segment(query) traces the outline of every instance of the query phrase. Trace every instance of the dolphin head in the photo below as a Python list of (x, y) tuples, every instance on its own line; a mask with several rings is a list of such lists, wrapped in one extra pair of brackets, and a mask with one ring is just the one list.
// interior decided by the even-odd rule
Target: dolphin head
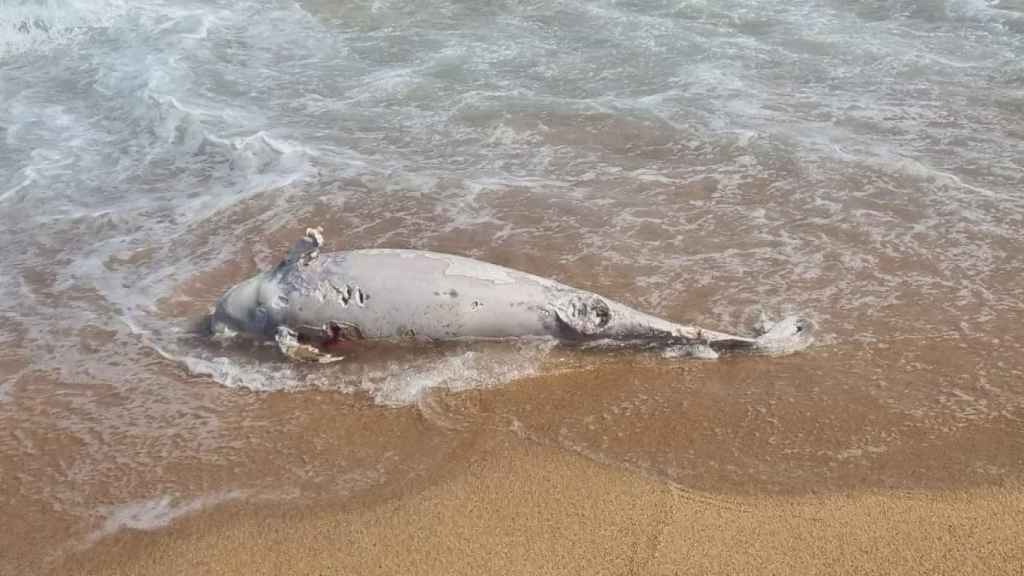
[(219, 299), (212, 315), (210, 327), (214, 335), (229, 336), (239, 332), (253, 335), (266, 335), (274, 332), (268, 309), (265, 305), (268, 287), (264, 273), (260, 274), (233, 286)]

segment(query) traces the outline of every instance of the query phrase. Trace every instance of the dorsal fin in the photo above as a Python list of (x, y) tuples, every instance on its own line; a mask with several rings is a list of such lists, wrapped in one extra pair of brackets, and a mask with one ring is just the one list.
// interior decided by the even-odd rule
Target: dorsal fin
[(611, 319), (611, 310), (607, 303), (597, 296), (586, 297), (582, 296), (574, 296), (568, 300), (557, 305), (552, 306), (558, 325), (562, 328), (563, 336), (573, 334), (579, 337), (592, 337), (601, 333), (608, 325)]

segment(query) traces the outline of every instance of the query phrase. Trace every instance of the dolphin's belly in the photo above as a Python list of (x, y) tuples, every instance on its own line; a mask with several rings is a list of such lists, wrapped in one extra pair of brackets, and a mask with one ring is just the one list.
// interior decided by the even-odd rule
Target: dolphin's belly
[(302, 278), (287, 283), (293, 288), (286, 290), (289, 312), (286, 322), (294, 329), (311, 335), (330, 332), (332, 321), (346, 337), (379, 338), (407, 337), (433, 339), (541, 336), (552, 334), (554, 318), (547, 305), (553, 294), (571, 289), (552, 281), (496, 265), (455, 256), (408, 250), (360, 250), (323, 255), (320, 262), (301, 271)]

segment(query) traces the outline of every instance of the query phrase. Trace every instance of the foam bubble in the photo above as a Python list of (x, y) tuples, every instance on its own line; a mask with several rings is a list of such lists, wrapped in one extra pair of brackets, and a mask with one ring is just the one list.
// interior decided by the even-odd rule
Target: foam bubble
[(8, 57), (19, 53), (44, 51), (57, 45), (77, 40), (88, 34), (92, 29), (106, 27), (127, 11), (127, 7), (122, 0), (14, 0), (0, 4), (0, 57)]
[(719, 354), (706, 344), (693, 344), (689, 345), (668, 347), (662, 352), (662, 356), (666, 358), (678, 358), (685, 357), (708, 360), (714, 360), (719, 358)]
[(362, 352), (349, 353), (345, 359), (329, 366), (314, 366), (299, 365), (279, 358), (271, 347), (265, 347), (262, 360), (241, 353), (231, 356), (204, 357), (163, 352), (167, 357), (182, 363), (192, 374), (208, 377), (224, 386), (263, 392), (283, 390), (332, 390), (349, 393), (358, 392), (366, 394), (379, 404), (399, 406), (417, 403), (429, 390), (440, 389), (454, 391), (495, 386), (542, 372), (545, 360), (555, 343), (548, 339), (493, 343), (486, 342), (436, 347), (429, 346), (393, 347), (387, 345), (377, 354)]
[(177, 519), (205, 508), (240, 498), (245, 495), (243, 491), (233, 490), (200, 496), (183, 500), (171, 495), (165, 495), (143, 500), (134, 501), (107, 507), (102, 510), (105, 519), (101, 527), (91, 534), (87, 539), (90, 544), (124, 529), (151, 531), (167, 526)]
[(759, 351), (767, 352), (773, 354), (786, 354), (802, 350), (810, 346), (814, 341), (811, 324), (806, 320), (792, 316), (783, 319), (767, 327), (767, 331), (757, 338), (757, 347)]

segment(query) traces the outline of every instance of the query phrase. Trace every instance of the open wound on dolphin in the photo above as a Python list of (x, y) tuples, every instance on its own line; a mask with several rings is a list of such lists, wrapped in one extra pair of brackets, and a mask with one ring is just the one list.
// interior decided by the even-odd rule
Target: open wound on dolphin
[(596, 297), (589, 299), (585, 298), (575, 297), (570, 300), (568, 307), (556, 307), (555, 316), (560, 325), (570, 338), (577, 336), (586, 337), (598, 334), (608, 325), (611, 319), (611, 311), (607, 303)]
[(566, 344), (684, 350), (708, 359), (724, 352), (790, 353), (806, 347), (812, 342), (810, 322), (793, 318), (768, 326), (758, 336), (746, 337), (680, 324), (638, 311), (616, 300), (520, 271), (455, 255), (415, 250), (376, 249), (322, 253), (323, 237), (321, 228), (311, 228), (295, 243), (279, 265), (228, 290), (217, 303), (211, 324), (215, 332), (265, 338), (270, 334), (285, 357), (306, 362), (327, 363), (343, 359), (336, 351), (360, 340), (397, 343), (546, 338)]
[(349, 346), (355, 341), (365, 339), (359, 327), (353, 324), (333, 321), (329, 321), (326, 326), (325, 331), (327, 337), (321, 346), (325, 348), (337, 348)]

